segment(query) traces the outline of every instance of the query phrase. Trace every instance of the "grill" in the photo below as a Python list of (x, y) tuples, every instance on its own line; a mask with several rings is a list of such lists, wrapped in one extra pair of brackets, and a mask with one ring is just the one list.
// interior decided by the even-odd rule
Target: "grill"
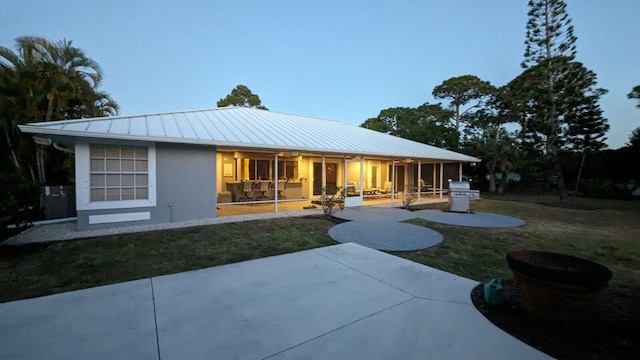
[(470, 212), (470, 199), (474, 199), (479, 198), (479, 190), (470, 190), (470, 186), (469, 182), (463, 181), (459, 181), (455, 182), (450, 182), (449, 191), (449, 196), (450, 212), (463, 212), (467, 213)]

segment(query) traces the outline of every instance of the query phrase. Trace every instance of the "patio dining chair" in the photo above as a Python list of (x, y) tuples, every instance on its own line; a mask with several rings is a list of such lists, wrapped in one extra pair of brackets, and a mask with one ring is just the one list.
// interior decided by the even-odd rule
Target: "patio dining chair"
[(388, 181), (387, 180), (384, 184), (384, 188), (378, 191), (380, 194), (391, 194), (392, 190), (392, 182)]
[(432, 186), (433, 185), (429, 182), (425, 182), (423, 179), (419, 179), (419, 183), (418, 190), (421, 192), (427, 192)]
[(279, 199), (286, 199), (286, 195), (285, 197), (284, 192), (286, 189), (287, 180), (278, 180), (277, 184), (278, 198)]
[(270, 182), (268, 181), (260, 181), (255, 183), (255, 190), (257, 190), (261, 193), (258, 197), (258, 199), (262, 199), (263, 200), (268, 199), (267, 194), (269, 190), (269, 186)]
[(241, 183), (241, 189), (243, 193), (243, 195), (240, 199), (240, 201), (249, 201), (253, 199), (250, 196), (253, 191), (253, 186), (252, 182), (247, 180), (243, 180)]

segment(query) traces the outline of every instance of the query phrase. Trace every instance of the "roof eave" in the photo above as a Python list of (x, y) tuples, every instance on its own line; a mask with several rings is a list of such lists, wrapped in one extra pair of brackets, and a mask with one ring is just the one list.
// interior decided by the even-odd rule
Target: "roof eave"
[[(351, 152), (343, 150), (282, 145), (260, 144), (251, 144), (239, 142), (219, 142), (208, 140), (203, 140), (188, 138), (181, 138), (145, 136), (140, 136), (124, 134), (96, 133), (89, 133), (82, 131), (74, 131), (53, 129), (41, 126), (28, 125), (18, 125), (21, 131), (27, 133), (35, 135), (66, 136), (64, 137), (87, 138), (106, 139), (132, 141), (169, 143), (175, 143), (210, 146), (218, 146), (228, 148), (242, 148), (260, 150), (287, 151), (300, 151), (314, 153), (337, 155), (341, 156), (356, 155), (389, 158), (408, 158), (433, 159), (413, 154), (400, 154), (369, 152)], [(439, 159), (444, 161), (474, 163), (482, 160), (466, 155), (464, 159), (449, 158)]]

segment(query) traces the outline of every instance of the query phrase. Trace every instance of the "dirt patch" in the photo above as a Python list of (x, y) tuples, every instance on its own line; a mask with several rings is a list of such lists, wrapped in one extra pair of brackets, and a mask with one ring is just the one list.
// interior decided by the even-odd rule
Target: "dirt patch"
[(308, 219), (312, 219), (327, 220), (331, 222), (335, 225), (346, 222), (351, 221), (332, 216), (328, 217), (328, 218), (323, 215), (308, 215), (303, 217), (304, 218)]
[(605, 290), (601, 293), (593, 313), (589, 318), (586, 325), (579, 330), (568, 331), (542, 325), (532, 322), (524, 316), (518, 304), (518, 292), (513, 282), (509, 280), (502, 280), (505, 302), (497, 306), (491, 306), (486, 303), (483, 296), (484, 284), (480, 284), (472, 290), (471, 297), (474, 305), (488, 320), (509, 334), (555, 358), (562, 359), (640, 359), (640, 312), (640, 299), (618, 294)]

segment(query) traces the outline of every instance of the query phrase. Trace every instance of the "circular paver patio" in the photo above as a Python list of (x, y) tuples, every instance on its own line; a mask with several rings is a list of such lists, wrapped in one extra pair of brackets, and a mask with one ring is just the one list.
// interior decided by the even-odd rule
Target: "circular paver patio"
[(330, 228), (328, 232), (331, 238), (342, 243), (346, 243), (351, 242), (374, 249), (390, 251), (411, 251), (418, 250), (434, 246), (442, 242), (443, 238), (441, 234), (434, 230), (421, 226), (393, 221), (382, 221), (374, 219), (375, 220), (360, 220), (347, 222), (336, 225)]
[(408, 210), (391, 207), (351, 207), (349, 208), (345, 208), (342, 212), (338, 211), (333, 216), (341, 219), (357, 221), (358, 220), (370, 221), (372, 220), (389, 222), (390, 221), (402, 221), (416, 218), (416, 214)]
[(453, 225), (472, 227), (501, 228), (502, 227), (517, 227), (525, 225), (525, 221), (519, 218), (503, 215), (479, 212), (469, 213), (464, 213), (448, 212), (440, 210), (420, 210), (413, 213), (418, 217), (425, 220)]

